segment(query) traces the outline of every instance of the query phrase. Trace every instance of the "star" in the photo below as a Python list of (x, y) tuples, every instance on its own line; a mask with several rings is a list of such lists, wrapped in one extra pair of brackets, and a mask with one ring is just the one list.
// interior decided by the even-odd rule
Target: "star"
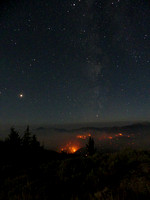
[(97, 113), (96, 118), (99, 118), (99, 114), (98, 115)]
[(20, 93), (19, 96), (20, 99), (24, 98), (24, 94), (22, 93)]

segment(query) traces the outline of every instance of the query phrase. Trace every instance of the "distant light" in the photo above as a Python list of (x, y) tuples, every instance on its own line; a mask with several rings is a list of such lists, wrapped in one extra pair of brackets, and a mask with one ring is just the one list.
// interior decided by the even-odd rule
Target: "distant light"
[(19, 95), (19, 99), (20, 97), (22, 99), (24, 96), (23, 92), (22, 94), (21, 92)]

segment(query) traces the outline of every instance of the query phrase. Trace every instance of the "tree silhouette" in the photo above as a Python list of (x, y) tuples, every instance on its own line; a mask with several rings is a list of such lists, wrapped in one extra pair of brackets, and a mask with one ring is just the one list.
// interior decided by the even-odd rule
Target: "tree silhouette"
[(8, 144), (10, 148), (13, 148), (13, 150), (20, 148), (21, 144), (21, 139), (18, 132), (14, 130), (16, 129), (13, 127), (10, 129), (10, 134), (9, 134), (7, 139), (6, 140), (7, 145)]
[(36, 135), (33, 135), (31, 141), (31, 148), (35, 150), (38, 150), (40, 147), (40, 143), (37, 139)]
[(87, 151), (87, 155), (91, 155), (90, 156), (94, 154), (95, 153), (94, 140), (92, 137), (89, 137), (88, 143), (86, 145)]
[(31, 144), (31, 135), (30, 130), (28, 125), (24, 133), (24, 135), (22, 139), (22, 144), (24, 148), (29, 148)]

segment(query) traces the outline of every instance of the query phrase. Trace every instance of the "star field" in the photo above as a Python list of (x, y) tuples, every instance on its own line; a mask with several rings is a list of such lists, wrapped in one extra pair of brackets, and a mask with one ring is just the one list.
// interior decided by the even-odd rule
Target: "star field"
[(101, 1), (95, 0), (68, 0), (64, 1), (56, 0), (35, 0), (29, 1), (23, 0), (21, 1), (5, 1), (1, 3), (0, 12), (0, 101), (0, 119), (2, 123), (9, 124), (57, 124), (91, 122), (102, 122), (142, 120), (146, 121), (149, 120), (150, 100), (150, 14), (150, 2), (139, 0), (134, 1), (112, 0)]

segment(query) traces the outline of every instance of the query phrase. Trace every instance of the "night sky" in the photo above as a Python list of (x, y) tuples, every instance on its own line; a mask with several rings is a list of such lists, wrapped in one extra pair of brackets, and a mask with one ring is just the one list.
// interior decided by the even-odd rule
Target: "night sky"
[(78, 123), (101, 122), (126, 121), (149, 121), (150, 112), (150, 0), (33, 0), (29, 1), (25, 0), (15, 0), (13, 1), (5, 1), (0, 4), (0, 118), (1, 124), (57, 124)]

